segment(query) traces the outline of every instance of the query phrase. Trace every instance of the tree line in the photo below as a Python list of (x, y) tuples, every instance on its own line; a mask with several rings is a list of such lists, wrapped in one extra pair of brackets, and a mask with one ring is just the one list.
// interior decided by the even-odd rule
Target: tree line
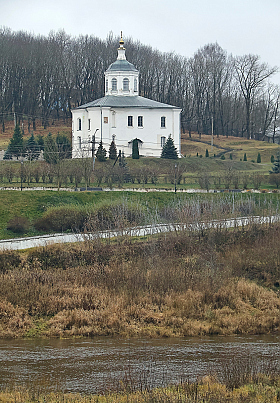
[[(234, 57), (221, 48), (218, 43), (207, 44), (198, 50), (190, 59), (175, 53), (164, 53), (129, 38), (125, 40), (127, 58), (140, 72), (139, 94), (157, 101), (182, 107), (182, 129), (190, 135), (192, 131), (207, 134), (233, 136), (262, 139), (269, 132), (272, 137), (273, 143), (279, 126), (279, 105), (280, 89), (270, 81), (277, 68), (269, 66), (261, 61), (259, 56), (250, 54)], [(55, 119), (66, 119), (70, 117), (72, 108), (104, 96), (104, 72), (115, 59), (119, 39), (111, 34), (104, 40), (91, 35), (71, 36), (62, 31), (52, 32), (47, 36), (36, 35), (20, 31), (15, 32), (3, 27), (0, 31), (0, 121), (4, 132), (7, 118), (13, 116), (18, 125), (23, 118), (28, 119), (28, 130), (36, 130), (36, 119), (40, 118), (45, 128)]]

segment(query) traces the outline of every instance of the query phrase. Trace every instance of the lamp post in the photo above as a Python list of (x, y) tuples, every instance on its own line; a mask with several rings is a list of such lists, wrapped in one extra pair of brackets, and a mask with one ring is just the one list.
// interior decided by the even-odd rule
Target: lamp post
[(177, 191), (177, 164), (175, 164), (174, 175), (174, 185), (175, 189), (174, 189), (175, 191), (175, 195)]
[(23, 188), (23, 159), (21, 159), (21, 168), (20, 172), (21, 178), (21, 192)]
[(211, 118), (211, 152), (213, 155), (213, 144), (214, 132), (214, 128), (213, 115)]
[(92, 137), (92, 141), (89, 142), (92, 143), (92, 152), (93, 166), (92, 170), (94, 170), (95, 160), (95, 136), (97, 132), (99, 129), (97, 128), (94, 133)]

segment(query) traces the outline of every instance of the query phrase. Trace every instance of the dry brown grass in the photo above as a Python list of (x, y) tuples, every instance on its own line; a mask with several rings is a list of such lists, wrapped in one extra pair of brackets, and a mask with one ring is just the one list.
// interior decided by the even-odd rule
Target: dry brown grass
[(161, 236), (142, 242), (126, 239), (113, 242), (97, 240), (79, 245), (64, 246), (58, 245), (35, 249), (20, 255), (16, 252), (3, 254), (6, 263), (1, 267), (0, 310), (0, 337), (15, 337), (40, 335), (62, 337), (106, 335), (137, 336), (188, 336), (216, 334), (225, 335), (270, 333), (278, 330), (280, 323), (279, 272), (275, 268), (279, 261), (279, 225), (267, 228), (254, 226), (246, 231), (210, 231), (203, 235), (180, 233)]
[(6, 403), (19, 402), (71, 403), (75, 402), (80, 403), (159, 403), (167, 402), (172, 403), (248, 403), (270, 403), (279, 401), (279, 393), (280, 381), (279, 377), (271, 377), (259, 376), (258, 380), (254, 382), (247, 382), (233, 389), (227, 388), (225, 384), (219, 382), (213, 377), (208, 376), (200, 380), (192, 383), (188, 382), (178, 385), (150, 390), (145, 390), (141, 392), (128, 389), (124, 389), (119, 392), (110, 392), (104, 395), (91, 395), (87, 396), (79, 394), (57, 392), (47, 393), (43, 390), (37, 391), (20, 388), (10, 391), (9, 390), (0, 392), (0, 402)]
[[(28, 124), (27, 120), (23, 120), (23, 127), (21, 122), (20, 127), (24, 129), (24, 139), (28, 139), (31, 135), (31, 131), (33, 131), (35, 137), (39, 135), (46, 136), (50, 133), (57, 136), (57, 133), (68, 135), (71, 138), (71, 119), (64, 121), (63, 119), (59, 120), (55, 120), (51, 122), (50, 126), (43, 128), (41, 120), (37, 119), (36, 122), (36, 130), (33, 129), (31, 124), (30, 133), (28, 131)], [(14, 130), (14, 121), (10, 120), (5, 122), (5, 132), (3, 132), (1, 124), (0, 141), (0, 149), (6, 149), (13, 134)]]
[[(233, 150), (227, 152), (226, 157), (228, 160), (230, 152), (234, 160), (243, 160), (244, 153), (246, 153), (248, 161), (254, 160), (256, 163), (258, 152), (261, 154), (262, 163), (270, 164), (272, 155), (276, 156), (279, 145), (257, 140), (249, 140), (245, 138), (235, 137), (226, 137), (224, 136), (214, 137), (214, 145), (218, 146), (213, 148), (213, 152), (211, 152), (211, 145), (204, 143), (206, 142), (211, 143), (211, 136), (207, 135), (202, 135), (200, 136), (196, 133), (192, 133), (192, 139), (191, 140), (187, 133), (182, 135), (181, 143), (182, 145), (182, 154), (187, 155), (195, 156), (197, 153), (205, 158), (205, 152), (207, 147), (210, 156), (216, 155), (223, 151), (223, 148), (227, 148)], [(191, 141), (193, 139), (201, 142)]]

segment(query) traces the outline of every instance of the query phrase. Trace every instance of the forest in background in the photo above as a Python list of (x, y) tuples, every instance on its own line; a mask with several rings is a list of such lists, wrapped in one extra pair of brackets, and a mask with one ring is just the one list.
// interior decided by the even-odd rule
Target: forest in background
[[(250, 54), (237, 57), (230, 55), (216, 43), (208, 44), (198, 50), (190, 59), (174, 53), (164, 53), (126, 37), (125, 42), (127, 59), (140, 71), (139, 95), (158, 101), (182, 107), (182, 129), (190, 135), (192, 131), (207, 134), (211, 134), (213, 128), (214, 135), (237, 136), (262, 140), (267, 133), (271, 134), (273, 142), (279, 126), (279, 103), (280, 89), (269, 81), (278, 68), (269, 66), (261, 61), (259, 56)], [(3, 133), (5, 130), (5, 122), (13, 117), (18, 124), (24, 119), (28, 121), (28, 131), (36, 130), (36, 119), (40, 118), (46, 129), (54, 120), (65, 119), (71, 116), (71, 108), (104, 96), (104, 71), (116, 60), (119, 39), (111, 34), (104, 40), (94, 36), (84, 35), (74, 38), (63, 31), (52, 32), (47, 36), (36, 35), (22, 31), (14, 32), (7, 28), (1, 28), (0, 33), (0, 118)]]

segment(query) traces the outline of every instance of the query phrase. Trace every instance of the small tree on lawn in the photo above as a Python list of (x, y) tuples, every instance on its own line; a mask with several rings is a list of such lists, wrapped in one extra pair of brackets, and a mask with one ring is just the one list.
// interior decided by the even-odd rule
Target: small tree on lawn
[(139, 154), (138, 139), (134, 138), (136, 139), (133, 139), (132, 144), (132, 159), (139, 159)]
[(58, 147), (56, 142), (53, 137), (51, 133), (49, 133), (46, 138), (44, 142), (44, 159), (47, 163), (52, 164), (57, 164), (59, 160), (59, 156)]
[(30, 161), (38, 159), (40, 153), (40, 149), (34, 138), (34, 136), (33, 131), (30, 137), (27, 141), (25, 151), (26, 156), (27, 156)]
[[(122, 150), (119, 150), (119, 156), (118, 154), (119, 164), (119, 171), (118, 173), (119, 175), (125, 183), (128, 183), (130, 180), (130, 176), (129, 171), (126, 160), (124, 154), (125, 153), (120, 151)], [(120, 185), (120, 177), (118, 180)]]
[(19, 126), (17, 125), (16, 124), (14, 131), (13, 136), (10, 141), (7, 152), (8, 153), (17, 157), (18, 160), (18, 158), (23, 152), (23, 137), (22, 132)]
[(205, 157), (209, 157), (209, 153), (208, 149), (206, 149), (205, 156)]
[(56, 142), (58, 151), (58, 155), (60, 160), (65, 159), (70, 159), (72, 155), (72, 150), (71, 143), (68, 137), (67, 136), (62, 134), (62, 135), (58, 133), (56, 137)]
[(278, 152), (275, 161), (274, 159), (274, 164), (271, 171), (268, 172), (271, 174), (279, 174), (280, 172), (280, 153)]
[(117, 149), (115, 143), (115, 142), (113, 139), (112, 141), (109, 148), (109, 159), (114, 160), (116, 160), (117, 156)]
[(244, 155), (243, 161), (247, 161), (247, 156), (245, 152)]
[(261, 163), (261, 157), (260, 153), (258, 153), (257, 158), (257, 163)]
[(280, 173), (276, 174), (277, 173), (273, 174), (275, 173), (269, 175), (269, 183), (273, 185), (277, 185), (276, 186), (278, 190), (280, 183)]
[(171, 136), (170, 134), (164, 146), (163, 147), (161, 155), (161, 158), (170, 159), (177, 159), (178, 157), (178, 155), (176, 147), (175, 147), (173, 139), (172, 140)]
[(106, 154), (107, 154), (106, 150), (103, 146), (102, 141), (100, 141), (96, 154), (96, 157), (98, 161), (103, 162), (106, 160)]

